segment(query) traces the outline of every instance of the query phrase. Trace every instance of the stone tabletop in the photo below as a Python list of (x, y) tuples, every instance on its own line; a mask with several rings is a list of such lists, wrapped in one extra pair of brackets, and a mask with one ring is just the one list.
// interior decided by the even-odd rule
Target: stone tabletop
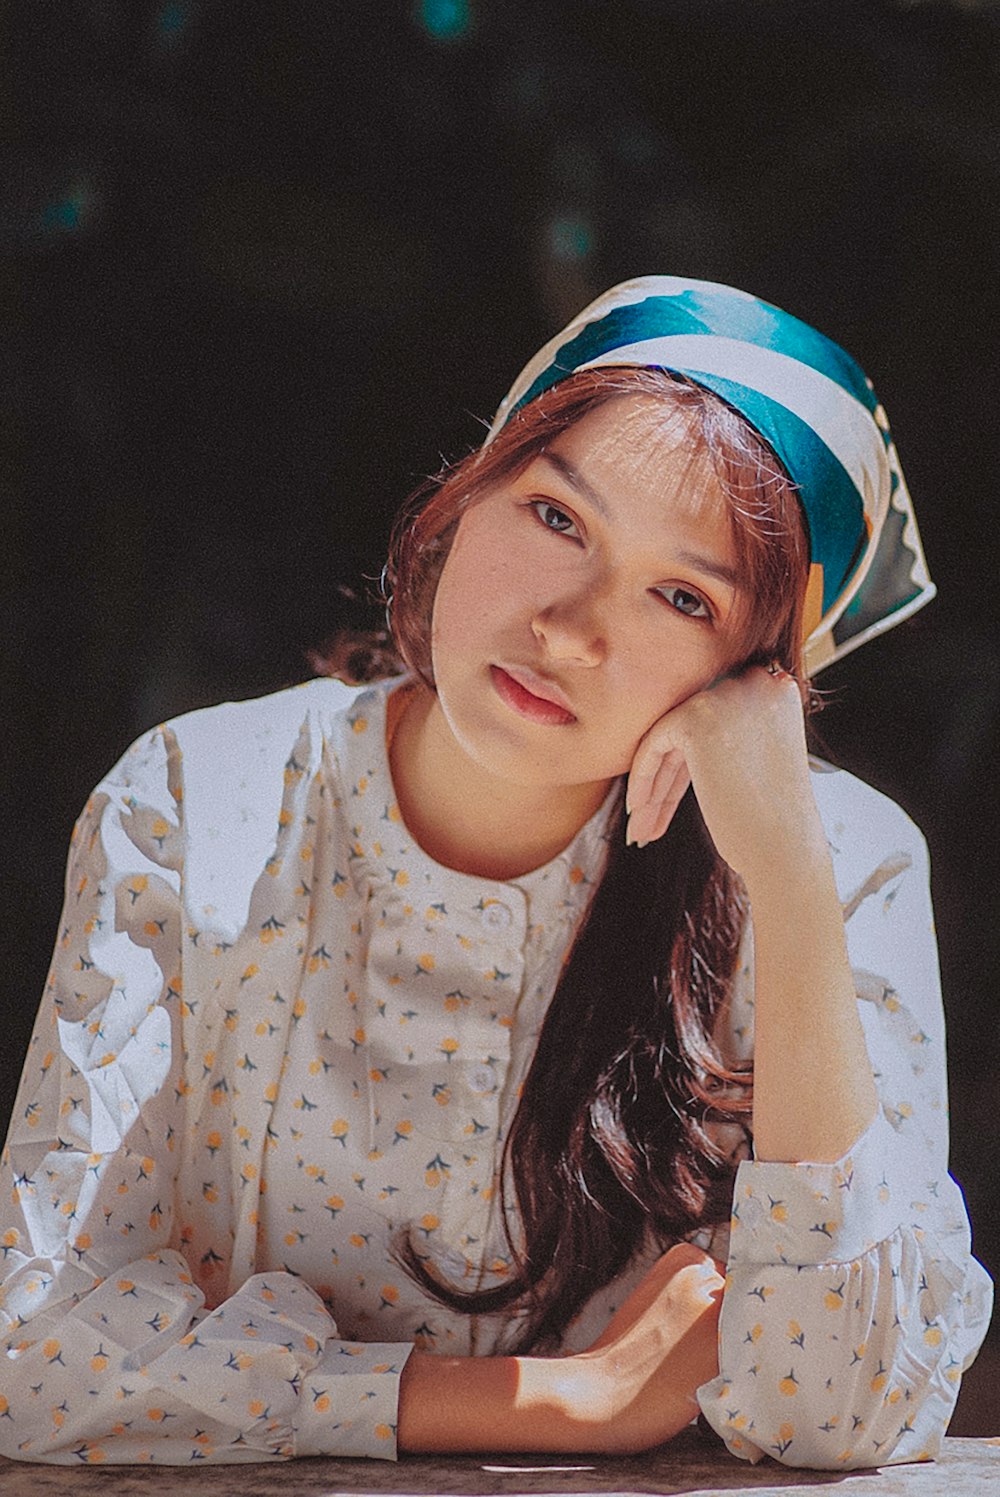
[(844, 1473), (791, 1470), (767, 1460), (754, 1468), (737, 1460), (694, 1429), (655, 1451), (631, 1458), (478, 1457), (405, 1457), (397, 1463), (319, 1458), (261, 1464), (170, 1467), (67, 1467), (0, 1460), (0, 1492), (25, 1497), (165, 1497), (182, 1491), (185, 1497), (344, 1497), (348, 1494), (403, 1497), (529, 1497), (556, 1493), (561, 1497), (647, 1497), (647, 1493), (695, 1497), (744, 1492), (759, 1497), (812, 1493), (832, 1485), (845, 1497), (995, 1497), (1000, 1491), (1000, 1439), (948, 1438), (939, 1461)]

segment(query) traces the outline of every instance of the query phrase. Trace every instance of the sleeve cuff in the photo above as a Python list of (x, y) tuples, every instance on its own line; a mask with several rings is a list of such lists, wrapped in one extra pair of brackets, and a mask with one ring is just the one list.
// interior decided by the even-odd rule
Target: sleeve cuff
[(361, 1343), (331, 1340), (318, 1364), (302, 1377), (295, 1423), (295, 1455), (300, 1457), (319, 1455), (355, 1458), (397, 1459), (398, 1408), (400, 1376), (413, 1346), (409, 1343)]
[(922, 1204), (913, 1200), (914, 1184), (910, 1151), (881, 1112), (849, 1152), (834, 1163), (781, 1163), (752, 1160), (741, 1162), (736, 1176), (730, 1244), (730, 1263), (782, 1263), (802, 1265), (850, 1261), (859, 1257), (918, 1215)]

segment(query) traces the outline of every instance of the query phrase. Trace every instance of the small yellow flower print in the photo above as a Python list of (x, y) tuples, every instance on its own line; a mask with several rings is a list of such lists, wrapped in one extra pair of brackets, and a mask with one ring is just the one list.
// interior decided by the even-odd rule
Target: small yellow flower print
[(836, 1311), (842, 1308), (844, 1304), (844, 1284), (841, 1285), (827, 1292), (824, 1297), (824, 1303), (827, 1310), (832, 1311)]

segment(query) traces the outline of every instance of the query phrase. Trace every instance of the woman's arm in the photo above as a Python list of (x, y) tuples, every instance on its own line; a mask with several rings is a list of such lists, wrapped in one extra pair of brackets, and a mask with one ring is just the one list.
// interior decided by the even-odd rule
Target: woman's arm
[(785, 1161), (838, 1159), (860, 1136), (875, 1116), (875, 1090), (870, 1061), (859, 1019), (827, 839), (812, 790), (799, 688), (793, 678), (755, 668), (693, 696), (654, 725), (638, 750), (629, 780), (630, 838), (644, 842), (662, 835), (690, 782), (718, 852), (742, 879), (750, 900), (755, 941), (754, 1135), (758, 1156)]
[(753, 1130), (755, 1157), (762, 1160), (831, 1162), (839, 1159), (854, 1145), (875, 1118), (876, 1091), (846, 947), (843, 918), (825, 834), (810, 790), (807, 798), (796, 796), (792, 827), (783, 826), (768, 839), (768, 861), (755, 867), (746, 880), (753, 924), (755, 1019)]
[(697, 1417), (696, 1389), (718, 1371), (717, 1321), (723, 1281), (713, 1260), (688, 1244), (679, 1244), (660, 1259), (588, 1351), (569, 1357), (450, 1358), (412, 1354), (401, 1379), (398, 1431), (400, 1449), (413, 1452), (522, 1451), (557, 1453), (627, 1453), (645, 1450), (670, 1438)]
[(209, 1314), (186, 1256), (178, 1184), (189, 1124), (187, 1100), (203, 1071), (204, 1047), (196, 1044), (197, 1018), (212, 1001), (211, 992), (183, 991), (186, 922), (181, 888), (186, 841), (180, 752), (173, 734), (163, 729), (140, 742), (96, 791), (74, 833), (59, 940), (27, 1058), (0, 1170), (0, 1336), (0, 1450), (9, 1457), (58, 1463), (256, 1461), (297, 1454), (392, 1455), (397, 1378), (410, 1346), (344, 1343), (323, 1303), (303, 1281), (284, 1273), (253, 1276)]
[(721, 1319), (720, 1376), (698, 1393), (703, 1411), (734, 1452), (752, 1460), (766, 1452), (791, 1465), (839, 1469), (933, 1456), (940, 1444), (964, 1368), (972, 1359), (989, 1319), (989, 1281), (970, 1255), (969, 1230), (960, 1193), (948, 1176), (943, 1026), (923, 840), (897, 807), (845, 775), (809, 776), (796, 686), (755, 669), (695, 697), (654, 726), (637, 756), (629, 792), (637, 841), (661, 834), (690, 779), (718, 850), (742, 877), (750, 897), (754, 946), (755, 1159), (739, 1167), (734, 1198), (731, 1253)]
[(721, 1376), (699, 1393), (705, 1415), (735, 1453), (754, 1460), (765, 1452), (791, 1465), (841, 1469), (925, 1458), (937, 1453), (966, 1368), (987, 1328), (990, 1304), (989, 1279), (971, 1256), (968, 1223), (959, 1189), (947, 1173), (947, 1118), (944, 1035), (924, 840), (896, 806), (843, 773), (825, 772), (812, 777), (833, 848), (835, 874), (844, 909), (858, 1014), (877, 1079), (878, 1115), (862, 1137), (837, 1161), (790, 1164), (757, 1159), (741, 1164), (736, 1183), (727, 1292), (721, 1319)]

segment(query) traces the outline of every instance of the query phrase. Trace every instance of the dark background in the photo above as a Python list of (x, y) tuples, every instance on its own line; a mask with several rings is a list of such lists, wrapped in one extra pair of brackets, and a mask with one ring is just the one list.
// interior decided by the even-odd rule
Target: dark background
[[(784, 306), (847, 345), (872, 376), (890, 414), (940, 598), (917, 617), (821, 676), (832, 697), (818, 724), (829, 754), (900, 801), (930, 840), (950, 1046), (954, 1169), (970, 1201), (980, 1258), (1000, 1271), (997, 835), (995, 758), (1000, 687), (997, 494), (1000, 118), (1000, 6), (990, 0), (334, 0), (7, 0), (0, 57), (0, 471), (3, 475), (5, 846), (2, 901), (7, 926), (2, 1116), (8, 1111), (56, 929), (67, 835), (88, 791), (142, 728), (195, 705), (267, 691), (310, 674), (305, 652), (359, 613), (342, 592), (379, 573), (393, 509), (423, 475), (471, 446), (524, 359), (594, 294), (628, 275), (668, 271), (733, 283)], [(967, 1379), (954, 1432), (1000, 1434), (997, 1338)]]

